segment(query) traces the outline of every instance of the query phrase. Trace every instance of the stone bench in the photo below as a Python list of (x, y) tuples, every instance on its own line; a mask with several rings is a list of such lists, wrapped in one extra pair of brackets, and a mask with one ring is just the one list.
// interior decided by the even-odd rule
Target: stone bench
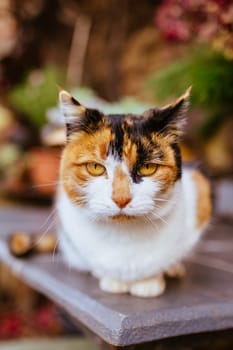
[(143, 299), (126, 295), (120, 296), (106, 293), (100, 290), (96, 279), (87, 274), (80, 273), (69, 268), (64, 264), (60, 255), (39, 255), (21, 259), (13, 257), (8, 250), (7, 235), (14, 230), (36, 231), (43, 232), (43, 226), (48, 216), (48, 210), (42, 209), (0, 209), (0, 224), (1, 228), (0, 241), (0, 259), (25, 282), (34, 289), (44, 294), (65, 310), (87, 334), (92, 336), (102, 348), (111, 349), (120, 347), (144, 349), (177, 349), (188, 344), (189, 348), (198, 350), (200, 346), (213, 349), (222, 349), (223, 344), (230, 345), (229, 349), (233, 349), (233, 259), (232, 220), (226, 220), (214, 219), (211, 228), (197, 248), (194, 254), (187, 259), (187, 276), (181, 280), (169, 280), (167, 289), (164, 295), (158, 298), (148, 299)]

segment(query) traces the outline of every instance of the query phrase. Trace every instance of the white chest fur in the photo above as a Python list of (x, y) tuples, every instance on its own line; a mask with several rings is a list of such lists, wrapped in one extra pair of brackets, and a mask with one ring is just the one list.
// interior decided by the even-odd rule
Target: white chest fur
[(132, 281), (158, 274), (169, 267), (172, 264), (182, 259), (199, 239), (200, 233), (195, 230), (195, 209), (196, 195), (194, 184), (188, 171), (184, 171), (182, 182), (178, 183), (171, 194), (169, 201), (164, 207), (164, 213), (161, 219), (157, 219), (153, 216), (146, 218), (140, 218), (130, 221), (120, 223), (116, 222), (98, 222), (90, 220), (87, 210), (76, 206), (70, 202), (64, 190), (60, 189), (58, 195), (57, 208), (62, 226), (60, 237), (61, 242), (60, 246), (64, 256), (68, 263), (74, 267), (89, 270), (97, 277), (105, 277), (127, 281)]

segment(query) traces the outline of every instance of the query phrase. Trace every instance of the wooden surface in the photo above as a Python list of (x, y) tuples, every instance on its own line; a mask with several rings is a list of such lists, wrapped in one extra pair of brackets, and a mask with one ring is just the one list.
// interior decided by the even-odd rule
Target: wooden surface
[(90, 276), (70, 269), (64, 264), (60, 256), (44, 255), (36, 256), (23, 260), (12, 257), (7, 248), (7, 234), (14, 230), (38, 231), (43, 232), (50, 222), (45, 223), (48, 214), (47, 210), (17, 209), (0, 209), (0, 221), (2, 238), (0, 242), (0, 259), (8, 265), (25, 281), (34, 288), (42, 292), (61, 306), (74, 318), (90, 329), (94, 333), (101, 337), (105, 342), (119, 346), (124, 346), (152, 341), (176, 336), (228, 329), (233, 329), (233, 258), (232, 223), (230, 219), (224, 222), (219, 219), (214, 219), (210, 230), (205, 236), (201, 244), (197, 247), (196, 252), (187, 260), (187, 276), (181, 281), (169, 281), (167, 289), (164, 295), (158, 298), (150, 299), (142, 299), (126, 295), (119, 296), (105, 293), (99, 290), (97, 280)]

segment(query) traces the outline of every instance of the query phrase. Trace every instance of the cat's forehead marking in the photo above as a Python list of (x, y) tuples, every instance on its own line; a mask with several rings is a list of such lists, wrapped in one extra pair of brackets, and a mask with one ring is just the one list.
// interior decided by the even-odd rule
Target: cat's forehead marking
[(123, 157), (127, 164), (129, 169), (132, 169), (137, 160), (137, 148), (136, 143), (131, 140), (126, 134), (124, 138), (123, 153)]
[[(168, 140), (158, 134), (147, 129), (143, 123), (143, 120), (147, 117), (138, 115), (108, 115), (112, 136), (112, 138), (109, 145), (108, 154), (110, 154), (115, 158), (119, 160), (125, 160), (130, 170), (135, 169), (145, 162), (154, 161), (162, 161), (169, 150), (170, 146)], [(134, 179), (136, 182), (136, 169)]]
[(116, 158), (121, 160), (124, 153), (124, 148), (131, 143), (137, 143), (137, 139), (141, 137), (141, 133), (142, 131), (140, 127), (141, 121), (143, 120), (143, 116), (141, 115), (125, 114), (127, 115), (107, 115), (108, 121), (110, 126), (112, 134), (112, 139), (109, 146), (109, 152)]
[(66, 147), (66, 153), (68, 154), (69, 158), (74, 160), (78, 157), (84, 160), (90, 160), (90, 156), (93, 160), (95, 159), (102, 160), (106, 159), (107, 155), (108, 146), (111, 140), (111, 132), (109, 128), (104, 128), (92, 134), (88, 134), (84, 132), (79, 132), (71, 134), (70, 141)]

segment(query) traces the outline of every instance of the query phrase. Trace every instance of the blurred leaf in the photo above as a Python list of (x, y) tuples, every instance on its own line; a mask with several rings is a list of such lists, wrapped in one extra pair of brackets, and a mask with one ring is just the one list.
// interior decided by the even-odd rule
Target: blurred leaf
[(170, 97), (177, 97), (182, 94), (186, 90), (188, 86), (192, 85), (191, 100), (194, 105), (206, 107), (209, 110), (214, 110), (218, 107), (218, 110), (225, 110), (229, 112), (233, 111), (233, 62), (225, 59), (221, 54), (209, 50), (203, 49), (201, 46), (200, 50), (194, 52), (190, 57), (176, 62), (170, 65), (161, 71), (154, 74), (146, 83), (146, 89), (150, 91), (155, 101), (163, 101)]
[(227, 115), (216, 113), (206, 118), (202, 124), (197, 128), (197, 135), (203, 139), (208, 139), (212, 137), (215, 133), (223, 124), (227, 117)]
[(13, 163), (18, 159), (20, 158), (21, 154), (20, 150), (19, 149), (16, 145), (8, 143), (7, 145), (7, 143), (0, 146), (0, 168), (4, 168), (3, 169), (7, 167)]
[(45, 114), (47, 109), (57, 104), (57, 98), (58, 92), (57, 85), (62, 85), (63, 81), (63, 77), (61, 72), (57, 69), (53, 67), (47, 67), (43, 69), (33, 71), (28, 74), (23, 82), (11, 90), (8, 96), (10, 103), (15, 107), (17, 111), (21, 113), (36, 127), (40, 127), (46, 123)]

